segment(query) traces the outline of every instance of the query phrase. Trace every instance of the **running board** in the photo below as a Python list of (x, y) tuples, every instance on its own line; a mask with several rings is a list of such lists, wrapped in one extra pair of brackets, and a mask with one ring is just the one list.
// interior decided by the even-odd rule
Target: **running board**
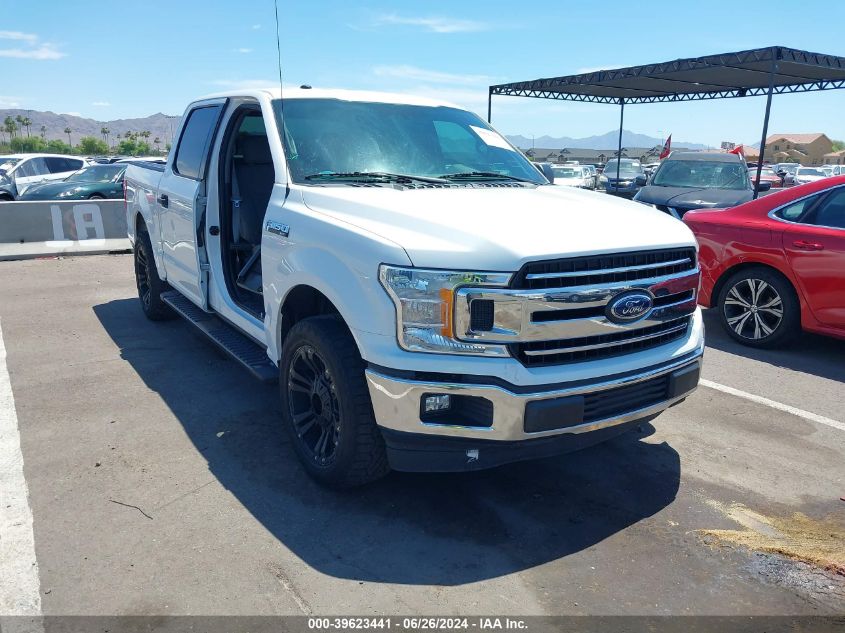
[(251, 339), (223, 320), (213, 314), (204, 311), (188, 299), (176, 291), (162, 293), (161, 298), (182, 317), (194, 326), (203, 334), (246, 369), (256, 378), (265, 383), (275, 382), (278, 378), (278, 370), (268, 357), (265, 350)]

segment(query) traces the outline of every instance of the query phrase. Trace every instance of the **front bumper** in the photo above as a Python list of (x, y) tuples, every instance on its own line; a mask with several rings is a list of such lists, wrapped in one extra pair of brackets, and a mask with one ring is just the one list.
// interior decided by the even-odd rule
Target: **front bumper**
[[(521, 388), (490, 380), (491, 384), (412, 379), (395, 376), (370, 368), (366, 375), (376, 420), (383, 431), (393, 469), (416, 471), (457, 471), (482, 469), (510, 462), (568, 452), (602, 441), (641, 421), (652, 418), (682, 400), (696, 388), (699, 380), (703, 348), (684, 357), (644, 370), (601, 379), (541, 387)], [(476, 403), (487, 401), (481, 409), (492, 410), (490, 418), (483, 426), (465, 424), (463, 420), (450, 419), (448, 412), (435, 421), (424, 420), (421, 405), (424, 396), (446, 394)]]

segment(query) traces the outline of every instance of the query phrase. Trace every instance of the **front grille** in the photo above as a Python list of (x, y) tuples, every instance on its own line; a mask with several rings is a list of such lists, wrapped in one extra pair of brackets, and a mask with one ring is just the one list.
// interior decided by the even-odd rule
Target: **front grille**
[(592, 422), (614, 417), (659, 403), (668, 399), (670, 374), (664, 375), (627, 386), (590, 393), (585, 398), (584, 422)]
[(690, 317), (684, 317), (644, 328), (634, 329), (595, 336), (514, 344), (510, 346), (511, 354), (528, 367), (534, 367), (588, 361), (641, 351), (659, 346), (683, 338), (689, 329)]
[(477, 299), (470, 302), (470, 326), (473, 331), (477, 332), (488, 331), (492, 330), (494, 323), (494, 302), (490, 300)]
[(626, 282), (679, 274), (696, 268), (696, 254), (694, 248), (679, 248), (604, 255), (588, 256), (526, 263), (513, 278), (511, 286), (517, 289), (539, 289), (562, 288), (620, 282)]

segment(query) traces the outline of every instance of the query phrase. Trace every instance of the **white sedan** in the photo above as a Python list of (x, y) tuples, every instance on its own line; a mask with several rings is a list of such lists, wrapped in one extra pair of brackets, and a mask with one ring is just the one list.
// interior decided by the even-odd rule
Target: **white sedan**
[(554, 184), (559, 185), (595, 189), (595, 181), (591, 173), (585, 167), (576, 165), (552, 165), (552, 170), (555, 177)]
[(827, 175), (821, 168), (800, 166), (797, 170), (795, 177), (795, 184), (798, 185), (817, 181), (827, 177)]

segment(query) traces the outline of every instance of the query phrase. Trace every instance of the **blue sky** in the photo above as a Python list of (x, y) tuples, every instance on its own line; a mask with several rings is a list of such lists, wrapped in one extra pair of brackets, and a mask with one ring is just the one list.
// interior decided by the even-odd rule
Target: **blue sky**
[[(817, 52), (845, 55), (845, 2), (835, 1), (799, 5), (711, 0), (707, 3), (670, 1), (537, 2), (487, 1), (372, 2), (279, 0), (285, 84), (395, 91), (442, 97), (485, 115), (488, 84), (638, 64), (780, 44)], [(0, 34), (0, 106), (73, 113), (102, 120), (149, 115), (159, 111), (178, 115), (194, 97), (243, 85), (275, 85), (277, 78), (273, 0), (215, 0), (27, 1), (5, 12)], [(720, 141), (755, 142), (760, 137), (765, 98), (727, 100), (626, 107), (626, 130), (717, 145)], [(496, 97), (493, 108), (493, 124), (505, 134), (590, 136), (618, 126), (617, 106)], [(845, 90), (775, 97), (770, 132), (824, 132), (834, 138), (845, 138)]]

